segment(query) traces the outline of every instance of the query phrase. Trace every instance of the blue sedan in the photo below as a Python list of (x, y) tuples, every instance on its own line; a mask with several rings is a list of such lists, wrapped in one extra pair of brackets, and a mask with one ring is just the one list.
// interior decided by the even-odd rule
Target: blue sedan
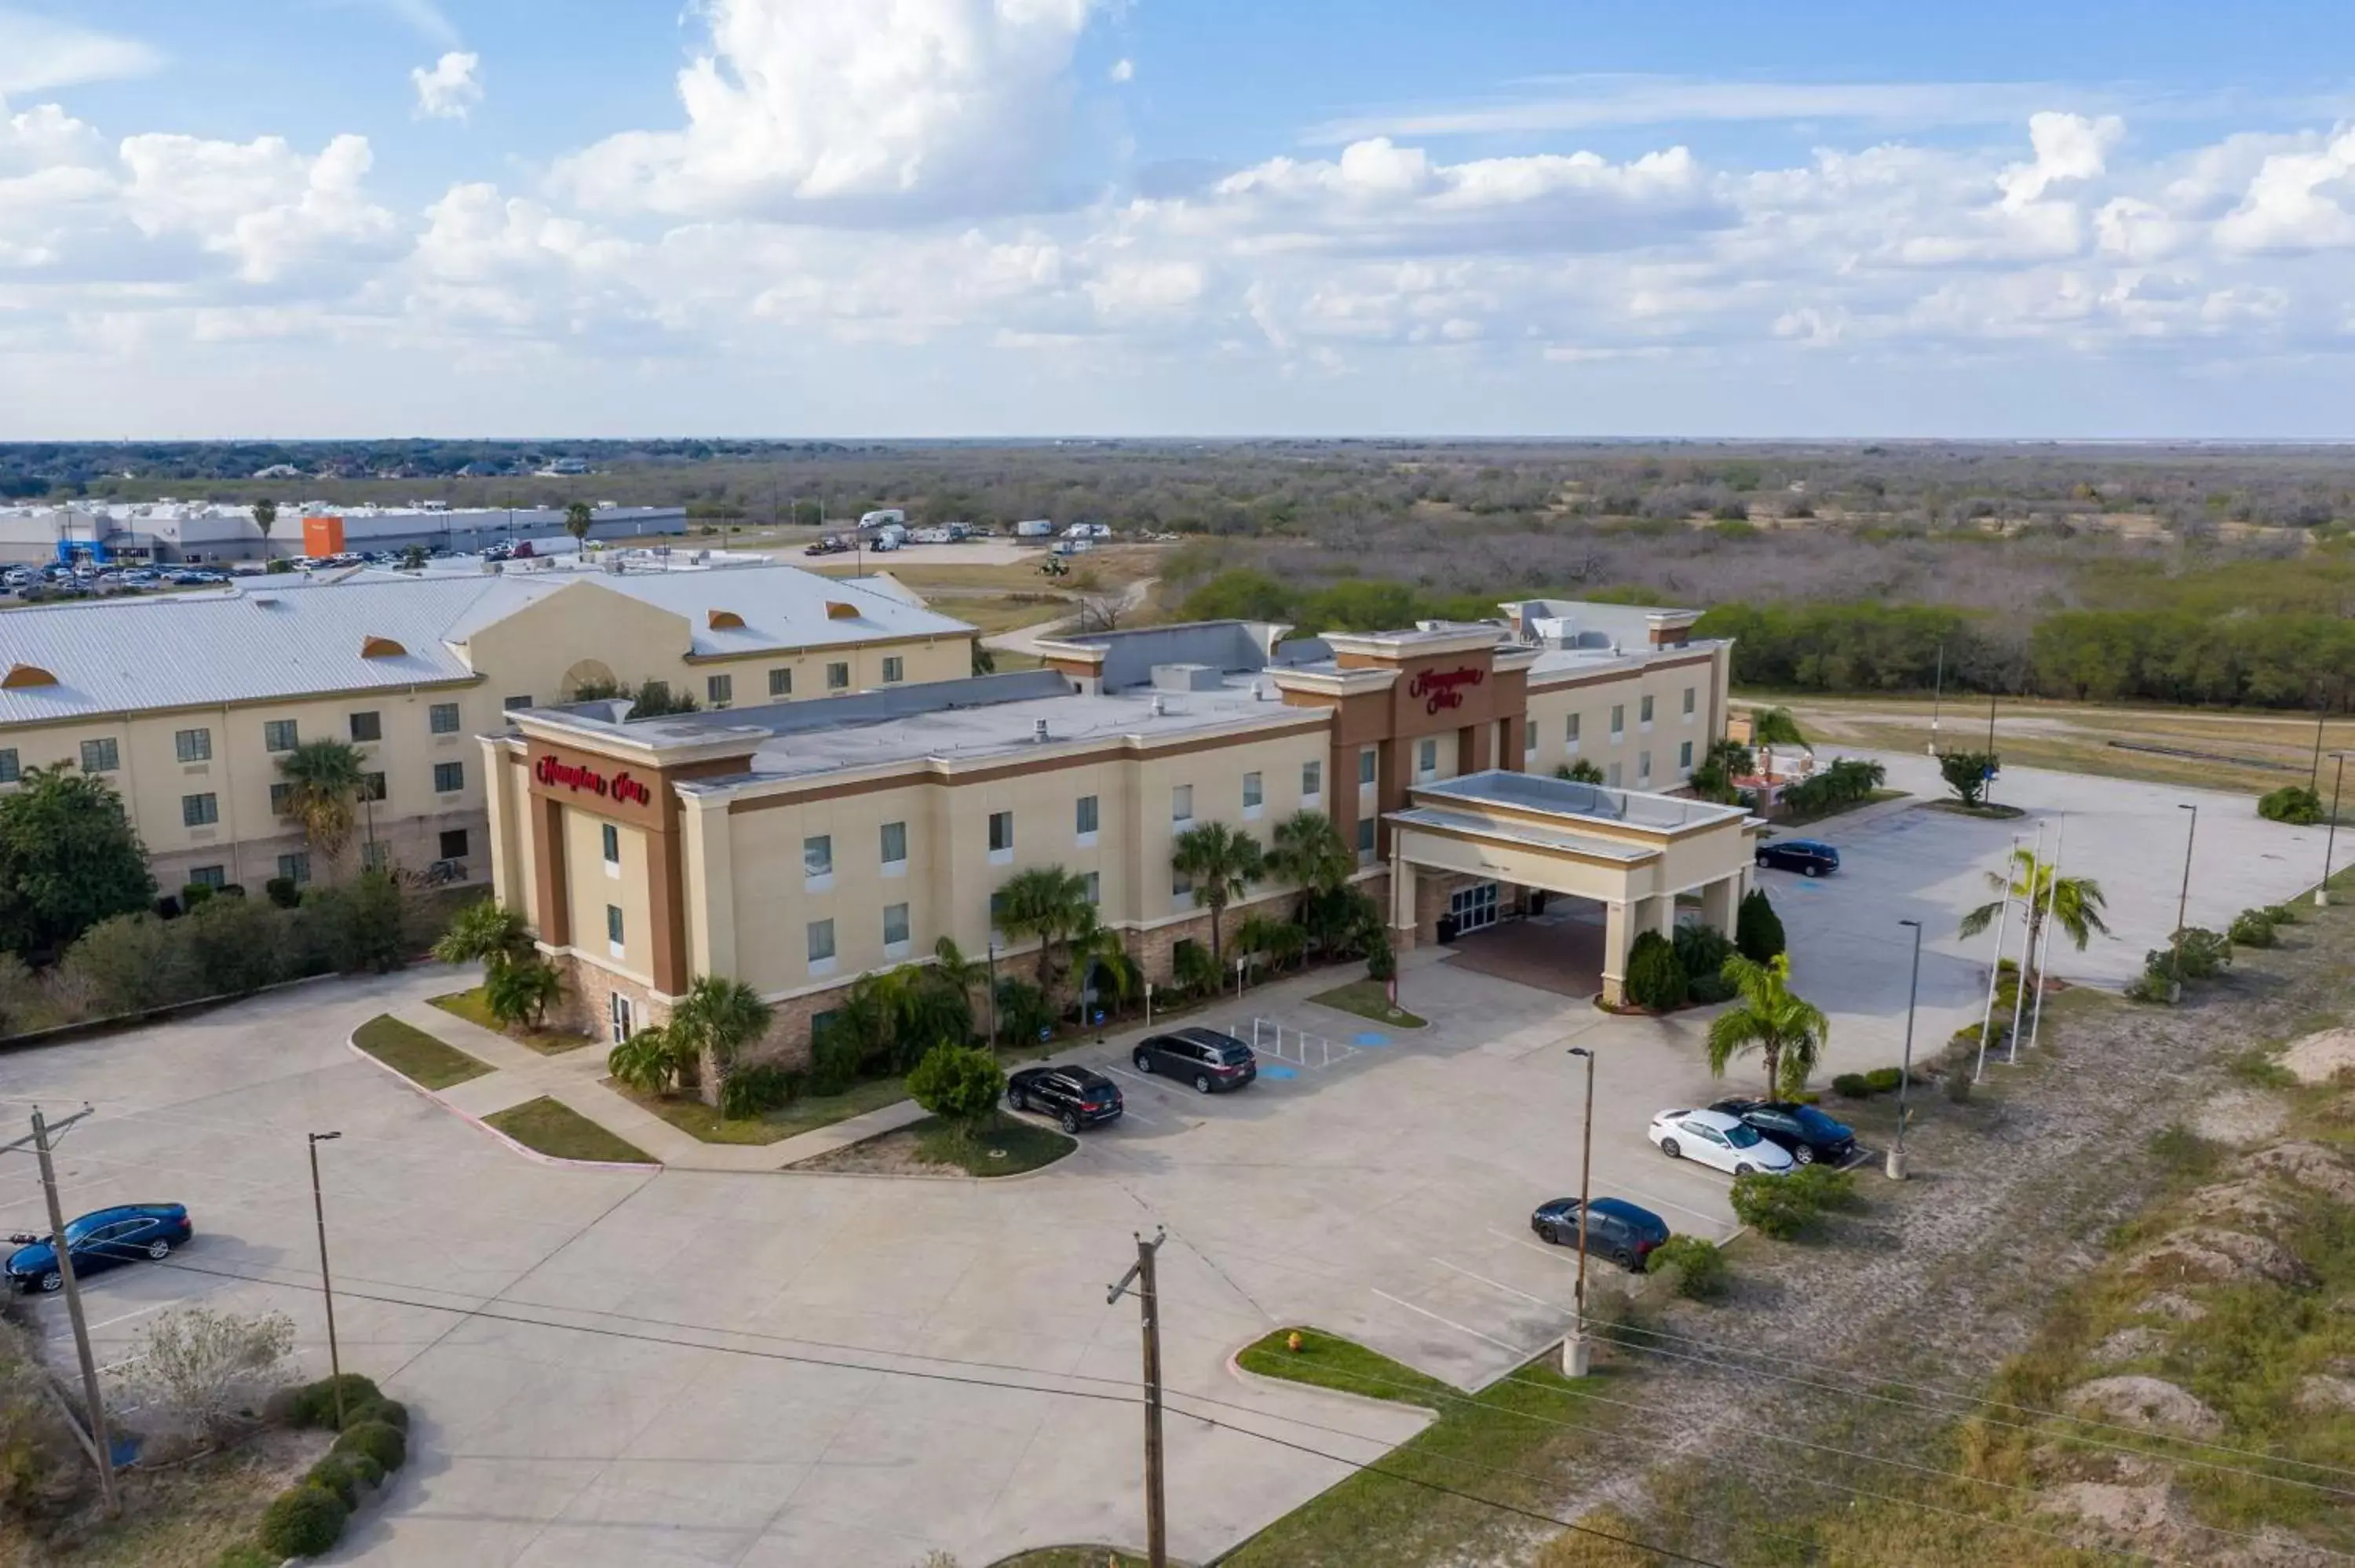
[(1760, 868), (1798, 871), (1806, 877), (1816, 877), (1837, 871), (1840, 863), (1839, 851), (1828, 844), (1812, 840), (1783, 840), (1762, 843), (1755, 852), (1755, 863)]
[[(140, 1259), (161, 1260), (192, 1237), (193, 1229), (185, 1205), (166, 1203), (122, 1205), (96, 1211), (69, 1222), (64, 1230), (77, 1277)], [(26, 1243), (7, 1257), (4, 1269), (11, 1287), (27, 1291), (53, 1292), (62, 1287), (63, 1279), (52, 1241), (48, 1236), (13, 1238)]]

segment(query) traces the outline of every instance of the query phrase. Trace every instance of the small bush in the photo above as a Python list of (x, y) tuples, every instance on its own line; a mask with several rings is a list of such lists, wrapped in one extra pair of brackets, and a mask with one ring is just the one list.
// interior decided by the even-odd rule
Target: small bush
[(208, 902), (214, 896), (216, 890), (211, 885), (204, 883), (189, 883), (182, 886), (179, 895), (184, 911), (192, 912)]
[(2315, 825), (2324, 819), (2324, 810), (2317, 791), (2305, 787), (2291, 785), (2272, 791), (2261, 797), (2257, 804), (2258, 815), (2266, 820), (2296, 825)]
[(1798, 1168), (1783, 1180), (1783, 1184), (1817, 1210), (1847, 1212), (1861, 1208), (1863, 1201), (1858, 1192), (1853, 1172), (1835, 1170), (1820, 1163)]
[(1872, 1070), (1864, 1075), (1867, 1089), (1873, 1094), (1894, 1093), (1902, 1086), (1904, 1075), (1901, 1069), (1893, 1067)]
[(1734, 993), (1734, 987), (1722, 975), (1725, 960), (1736, 951), (1733, 943), (1723, 933), (1707, 925), (1689, 924), (1679, 926), (1673, 938), (1675, 955), (1688, 980), (1688, 993), (1690, 1002), (1706, 1005), (1729, 1000)]
[(1786, 949), (1787, 942), (1783, 927), (1764, 889), (1754, 889), (1739, 904), (1734, 944), (1743, 957), (1762, 965)]
[(1729, 1282), (1730, 1271), (1723, 1251), (1712, 1241), (1688, 1235), (1675, 1235), (1650, 1254), (1646, 1260), (1646, 1273), (1673, 1277), (1675, 1293), (1690, 1299), (1709, 1299), (1722, 1295)]
[(305, 1483), (334, 1493), (347, 1510), (357, 1507), (361, 1478), (350, 1462), (365, 1456), (330, 1453), (314, 1465), (304, 1478)]
[(1396, 957), (1386, 930), (1381, 932), (1369, 944), (1366, 959), (1367, 978), (1376, 983), (1388, 984), (1397, 974)]
[(383, 1467), (370, 1455), (356, 1452), (347, 1452), (342, 1455), (327, 1457), (343, 1465), (360, 1483), (372, 1487), (381, 1484), (387, 1473)]
[[(330, 1377), (294, 1388), (286, 1403), (286, 1421), (296, 1427), (328, 1429), (335, 1428), (336, 1379)], [(360, 1409), (387, 1402), (372, 1380), (359, 1373), (346, 1373), (340, 1379), (346, 1419), (357, 1422)]]
[(400, 1401), (387, 1397), (366, 1403), (355, 1410), (346, 1411), (349, 1424), (357, 1425), (363, 1421), (390, 1425), (406, 1434), (410, 1425), (410, 1414), (407, 1406)]
[(2256, 948), (2268, 948), (2276, 945), (2277, 938), (2274, 924), (2262, 909), (2249, 909), (2243, 912), (2233, 919), (2227, 932), (2227, 938), (2234, 946)]
[(259, 1532), (262, 1546), (280, 1558), (318, 1555), (331, 1549), (340, 1538), (350, 1510), (335, 1492), (306, 1481), (284, 1491), (267, 1507)]
[(331, 1452), (363, 1454), (373, 1459), (386, 1471), (398, 1470), (406, 1461), (406, 1436), (400, 1429), (380, 1421), (355, 1422), (338, 1436)]
[(721, 1080), (719, 1107), (723, 1117), (732, 1119), (751, 1118), (792, 1104), (799, 1090), (799, 1076), (773, 1063), (741, 1064), (731, 1068)]
[(1818, 1209), (1804, 1190), (1794, 1187), (1789, 1177), (1753, 1173), (1735, 1177), (1731, 1189), (1731, 1204), (1740, 1222), (1774, 1239), (1791, 1240), (1809, 1230), (1818, 1217)]
[(2296, 924), (2297, 918), (2294, 906), (2284, 904), (2264, 906), (2263, 912), (2268, 920), (2276, 925)]
[(1646, 931), (1637, 937), (1629, 955), (1625, 980), (1625, 996), (1636, 1005), (1656, 1011), (1668, 1011), (1684, 1005), (1688, 992), (1687, 976), (1669, 940), (1656, 931)]
[(837, 1095), (848, 1089), (858, 1078), (861, 1061), (860, 1043), (852, 1030), (837, 1026), (817, 1029), (813, 1041), (812, 1069), (809, 1077), (809, 1092), (821, 1097)]
[(282, 876), (270, 878), (265, 884), (265, 895), (270, 903), (278, 908), (292, 909), (300, 905), (300, 889), (293, 879)]
[(1869, 1098), (1873, 1092), (1864, 1074), (1844, 1073), (1835, 1076), (1831, 1085), (1833, 1093), (1844, 1098), (1860, 1100)]

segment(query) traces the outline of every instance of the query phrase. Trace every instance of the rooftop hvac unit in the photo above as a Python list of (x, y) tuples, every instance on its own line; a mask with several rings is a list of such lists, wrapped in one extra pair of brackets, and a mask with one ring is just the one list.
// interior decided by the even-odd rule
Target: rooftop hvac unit
[(1044, 717), (1035, 719), (1033, 738), (1035, 743), (1046, 743), (1050, 737), (1049, 721)]

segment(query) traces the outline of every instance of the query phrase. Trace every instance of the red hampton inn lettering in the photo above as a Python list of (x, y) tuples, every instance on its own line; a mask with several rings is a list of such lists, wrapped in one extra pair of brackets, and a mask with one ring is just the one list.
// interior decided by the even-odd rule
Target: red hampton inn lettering
[(539, 783), (552, 787), (560, 786), (575, 792), (587, 790), (598, 796), (643, 806), (651, 805), (652, 794), (646, 786), (623, 770), (610, 779), (587, 766), (566, 763), (550, 755), (542, 755), (536, 766), (535, 773)]
[(1465, 701), (1463, 687), (1479, 685), (1485, 679), (1487, 672), (1476, 666), (1466, 666), (1453, 671), (1444, 672), (1426, 670), (1418, 673), (1410, 683), (1408, 694), (1411, 699), (1425, 699), (1426, 713), (1434, 715), (1444, 709), (1459, 708)]

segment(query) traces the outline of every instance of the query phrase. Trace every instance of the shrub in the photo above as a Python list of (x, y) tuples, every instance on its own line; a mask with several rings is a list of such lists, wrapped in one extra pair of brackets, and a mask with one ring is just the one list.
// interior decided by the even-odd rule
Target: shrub
[(1853, 1172), (1836, 1170), (1820, 1163), (1798, 1168), (1783, 1180), (1785, 1186), (1817, 1211), (1851, 1211), (1861, 1207), (1863, 1201), (1858, 1192)]
[(211, 900), (216, 891), (212, 885), (205, 883), (193, 882), (182, 885), (179, 895), (184, 910), (192, 913)]
[(2289, 785), (2274, 790), (2261, 797), (2257, 804), (2258, 815), (2266, 820), (2296, 825), (2314, 825), (2323, 821), (2324, 810), (2317, 791), (2303, 786)]
[(401, 967), (406, 959), (403, 901), (399, 885), (389, 873), (365, 870), (346, 883), (332, 887), (309, 889), (303, 901), (322, 964), (336, 971), (388, 973)]
[(203, 991), (212, 995), (231, 995), (255, 991), (288, 977), (285, 933), (286, 916), (267, 902), (221, 895), (199, 906), (175, 932), (187, 946)]
[(336, 1439), (331, 1453), (357, 1453), (365, 1455), (374, 1460), (387, 1472), (399, 1469), (406, 1460), (406, 1437), (401, 1430), (387, 1423), (363, 1420), (351, 1425)]
[(363, 1421), (390, 1425), (406, 1434), (410, 1425), (410, 1415), (406, 1405), (400, 1402), (388, 1397), (380, 1397), (346, 1411), (347, 1421), (355, 1425)]
[(2234, 918), (2227, 932), (2228, 940), (2236, 947), (2267, 948), (2276, 945), (2277, 938), (2274, 924), (2263, 909), (2251, 909), (2243, 911)]
[(1029, 1043), (1050, 1036), (1056, 1020), (1055, 1009), (1039, 987), (1028, 981), (1009, 977), (999, 980), (996, 990), (997, 1017), (1001, 1038), (1009, 1043)]
[(1657, 932), (1647, 930), (1639, 935), (1634, 943), (1627, 964), (1625, 989), (1627, 998), (1636, 1005), (1657, 1011), (1668, 1011), (1683, 1005), (1688, 994), (1687, 976), (1669, 940)]
[(821, 1097), (841, 1094), (858, 1080), (861, 1060), (861, 1044), (853, 1031), (834, 1023), (815, 1030), (813, 1040), (809, 1091)]
[(1366, 961), (1368, 979), (1386, 986), (1397, 974), (1397, 964), (1394, 951), (1386, 930), (1377, 928), (1380, 934), (1369, 941)]
[[(336, 1425), (336, 1394), (337, 1380), (331, 1376), (293, 1389), (286, 1404), (286, 1421), (296, 1427), (331, 1429)], [(346, 1418), (357, 1421), (357, 1413), (368, 1405), (387, 1403), (373, 1380), (358, 1373), (345, 1373), (340, 1380)]]
[(1981, 804), (1989, 779), (2000, 769), (1999, 757), (1996, 753), (1956, 750), (1943, 754), (1939, 759), (1940, 774), (1963, 806), (1976, 809)]
[(176, 1422), (216, 1437), (250, 1422), (276, 1386), (283, 1383), (295, 1333), (293, 1321), (282, 1312), (250, 1316), (193, 1307), (166, 1312), (153, 1319), (142, 1336), (135, 1377), (150, 1408)]
[(1723, 976), (1724, 962), (1736, 950), (1732, 940), (1715, 927), (1699, 924), (1679, 925), (1673, 938), (1676, 957), (1687, 978), (1689, 1000), (1697, 1004), (1709, 1004), (1729, 1000), (1734, 993), (1734, 987)]
[(1793, 1187), (1790, 1177), (1753, 1173), (1735, 1177), (1731, 1191), (1731, 1204), (1737, 1218), (1744, 1224), (1775, 1239), (1793, 1239), (1811, 1228), (1819, 1213), (1804, 1190)]
[(1865, 1075), (1854, 1073), (1844, 1073), (1835, 1076), (1831, 1085), (1832, 1092), (1843, 1098), (1860, 1100), (1869, 1098), (1873, 1091)]
[(1787, 944), (1783, 927), (1764, 889), (1753, 889), (1741, 903), (1737, 916), (1734, 943), (1742, 956), (1762, 965), (1785, 951)]
[(330, 1453), (314, 1465), (304, 1479), (305, 1484), (317, 1487), (333, 1493), (347, 1510), (357, 1506), (360, 1478), (353, 1462), (364, 1459), (364, 1455)]
[(1729, 1283), (1730, 1269), (1722, 1251), (1716, 1244), (1703, 1238), (1675, 1234), (1647, 1256), (1646, 1267), (1649, 1274), (1673, 1277), (1675, 1294), (1693, 1299), (1708, 1299), (1721, 1295)]
[(2264, 907), (2263, 912), (2268, 920), (2276, 925), (2296, 924), (2297, 917), (2295, 907), (2286, 903)]
[(1902, 1086), (1904, 1075), (1900, 1068), (1889, 1067), (1871, 1071), (1864, 1075), (1867, 1089), (1872, 1094), (1893, 1093)]
[(194, 999), (203, 989), (188, 943), (176, 924), (145, 913), (111, 917), (90, 927), (67, 951), (61, 968), (87, 989), (93, 1008), (100, 1014), (137, 1012)]
[(260, 1530), (260, 1539), (265, 1549), (281, 1558), (318, 1555), (331, 1549), (340, 1538), (350, 1510), (335, 1492), (305, 1481), (284, 1491), (267, 1507)]
[(945, 1043), (933, 1047), (907, 1076), (907, 1088), (911, 1097), (927, 1111), (955, 1127), (962, 1137), (970, 1139), (981, 1125), (996, 1116), (997, 1103), (1005, 1092), (1006, 1077), (992, 1051)]
[(773, 1063), (755, 1063), (736, 1065), (722, 1077), (719, 1106), (723, 1117), (732, 1119), (750, 1118), (790, 1105), (797, 1096), (800, 1085), (799, 1076)]
[(380, 1484), (387, 1473), (381, 1465), (370, 1455), (356, 1452), (347, 1452), (340, 1456), (331, 1455), (326, 1457), (339, 1464), (361, 1483), (372, 1487)]

